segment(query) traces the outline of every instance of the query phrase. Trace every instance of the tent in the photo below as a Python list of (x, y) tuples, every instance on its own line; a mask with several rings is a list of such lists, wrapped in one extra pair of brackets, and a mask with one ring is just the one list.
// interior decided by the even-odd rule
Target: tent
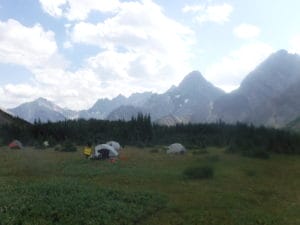
[(181, 144), (179, 143), (175, 143), (173, 144), (172, 144), (169, 146), (168, 147), (167, 153), (170, 154), (184, 154), (186, 152), (186, 148)]
[(117, 152), (119, 152), (121, 148), (120, 144), (118, 142), (114, 141), (110, 141), (105, 144), (107, 144), (114, 148)]
[(13, 140), (8, 146), (9, 148), (14, 149), (22, 149), (23, 147), (22, 143), (21, 142), (17, 140)]
[(118, 156), (118, 152), (111, 146), (107, 144), (100, 144), (95, 147), (94, 158), (107, 159), (107, 158), (116, 157)]

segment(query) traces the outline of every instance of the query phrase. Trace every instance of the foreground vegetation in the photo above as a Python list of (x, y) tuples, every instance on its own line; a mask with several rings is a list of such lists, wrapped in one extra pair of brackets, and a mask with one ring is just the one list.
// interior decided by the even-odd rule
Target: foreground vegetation
[[(300, 224), (300, 156), (271, 154), (269, 159), (261, 159), (245, 157), (238, 154), (227, 154), (224, 148), (189, 149), (189, 153), (185, 155), (166, 155), (162, 147), (145, 148), (125, 147), (116, 163), (108, 161), (91, 161), (84, 158), (81, 152), (60, 152), (49, 149), (42, 150), (27, 148), (23, 150), (9, 150), (5, 148), (0, 148), (1, 163), (0, 168), (0, 224), (7, 225), (28, 224), (32, 225), (45, 224), (106, 224), (177, 225), (197, 224), (214, 225), (291, 225)], [(195, 168), (202, 168), (207, 176), (187, 176), (187, 174), (194, 174)]]

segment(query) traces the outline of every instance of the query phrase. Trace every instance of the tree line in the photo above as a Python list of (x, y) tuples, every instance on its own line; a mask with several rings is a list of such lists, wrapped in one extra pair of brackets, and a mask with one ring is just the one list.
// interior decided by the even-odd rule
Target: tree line
[(110, 140), (115, 140), (119, 142), (123, 145), (149, 146), (160, 145), (168, 145), (176, 142), (180, 142), (189, 148), (203, 148), (210, 146), (227, 147), (228, 151), (235, 152), (248, 152), (254, 149), (263, 149), (264, 151), (280, 153), (300, 153), (300, 135), (289, 131), (263, 127), (258, 127), (241, 123), (231, 124), (227, 124), (221, 121), (215, 123), (203, 124), (180, 124), (173, 126), (164, 126), (152, 123), (149, 115), (144, 115), (140, 114), (136, 117), (134, 117), (129, 121), (111, 121), (91, 119), (87, 120), (82, 119), (43, 123), (37, 121), (32, 125), (21, 126), (19, 125), (2, 125), (0, 128), (0, 144), (5, 145), (14, 139), (18, 139), (26, 145), (37, 146), (47, 140), (53, 146), (69, 141), (77, 145), (95, 144), (104, 143)]

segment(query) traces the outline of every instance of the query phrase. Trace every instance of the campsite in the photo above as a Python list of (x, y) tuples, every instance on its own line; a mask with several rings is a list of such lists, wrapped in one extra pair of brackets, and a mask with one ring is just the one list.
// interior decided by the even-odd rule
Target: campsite
[(233, 125), (222, 123), (177, 125), (168, 127), (151, 123), (149, 116), (140, 115), (130, 121), (73, 120), (50, 123), (36, 123), (32, 125), (4, 125), (0, 127), (1, 144), (0, 151), (1, 162), (0, 167), (0, 225), (74, 225), (87, 224), (118, 225), (122, 224), (161, 225), (195, 224), (222, 225), (293, 225), (299, 223), (300, 198), (300, 160), (299, 151), (300, 141), (299, 134), (290, 131), (259, 127), (239, 123)]
[[(166, 154), (164, 146), (142, 147), (125, 146), (117, 161), (113, 163), (109, 160), (88, 160), (83, 155), (83, 146), (78, 146), (78, 152), (60, 152), (50, 148), (39, 150), (28, 146), (23, 150), (1, 147), (0, 154), (1, 159), (0, 172), (1, 179), (0, 192), (1, 197), (0, 208), (0, 225), (29, 224), (33, 225), (42, 224), (46, 225), (63, 224), (101, 224), (105, 225), (122, 224), (140, 224), (144, 225), (159, 224), (163, 225), (188, 224), (234, 225), (243, 224), (290, 225), (299, 224), (300, 196), (299, 185), (300, 157), (292, 155), (280, 155), (272, 154), (269, 160), (245, 157), (239, 155), (226, 153), (224, 148), (209, 147), (204, 149), (190, 149), (184, 154)], [(214, 172), (213, 177), (206, 179), (190, 179), (183, 174), (186, 169), (201, 166), (210, 166)]]

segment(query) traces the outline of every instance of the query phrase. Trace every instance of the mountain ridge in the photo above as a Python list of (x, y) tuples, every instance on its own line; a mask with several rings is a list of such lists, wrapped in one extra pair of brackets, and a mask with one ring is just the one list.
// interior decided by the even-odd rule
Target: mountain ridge
[[(127, 120), (139, 112), (150, 114), (153, 121), (157, 121), (168, 124), (185, 123), (213, 122), (221, 120), (227, 123), (233, 123), (240, 122), (251, 123), (255, 125), (265, 125), (275, 127), (282, 127), (300, 115), (300, 105), (297, 100), (300, 98), (300, 91), (298, 91), (300, 84), (300, 56), (296, 54), (290, 54), (284, 50), (280, 50), (272, 54), (245, 77), (238, 89), (230, 93), (226, 93), (206, 80), (201, 73), (197, 71), (193, 71), (185, 76), (178, 86), (172, 86), (165, 92), (161, 94), (156, 94), (151, 92), (135, 93), (128, 97), (120, 95), (112, 99), (98, 99), (92, 107), (86, 110), (76, 112), (71, 110), (67, 114), (67, 109), (63, 109), (44, 99), (37, 99), (41, 108), (39, 113), (46, 114), (47, 107), (54, 111), (52, 117), (48, 116), (47, 119), (62, 120), (67, 119), (86, 118), (107, 119), (112, 120), (123, 119)], [(23, 118), (25, 117), (14, 110), (10, 110), (15, 114)]]

